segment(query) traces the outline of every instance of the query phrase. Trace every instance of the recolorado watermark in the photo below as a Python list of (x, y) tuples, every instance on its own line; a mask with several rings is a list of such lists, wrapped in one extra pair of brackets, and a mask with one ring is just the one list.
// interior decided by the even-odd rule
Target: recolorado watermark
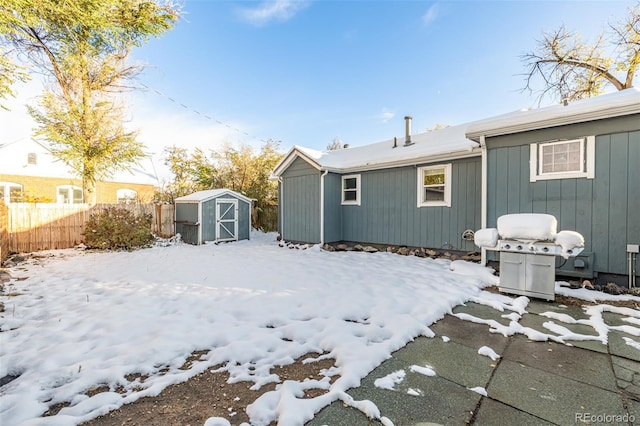
[(575, 423), (590, 424), (600, 424), (629, 423), (635, 423), (635, 416), (627, 413), (623, 414), (599, 414), (593, 413), (584, 412), (580, 413), (575, 413)]

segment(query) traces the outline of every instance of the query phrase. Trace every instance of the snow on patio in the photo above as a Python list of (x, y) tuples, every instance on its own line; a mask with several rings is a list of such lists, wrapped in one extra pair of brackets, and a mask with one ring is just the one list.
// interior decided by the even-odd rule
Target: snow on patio
[[(3, 297), (6, 311), (1, 321), (0, 377), (17, 376), (0, 392), (0, 419), (2, 424), (78, 424), (145, 396), (156, 396), (169, 385), (181, 382), (220, 363), (234, 381), (252, 380), (257, 387), (280, 379), (269, 371), (274, 365), (283, 365), (308, 352), (334, 358), (337, 368), (320, 381), (288, 382), (264, 395), (247, 408), (252, 424), (261, 425), (277, 419), (284, 424), (302, 424), (324, 406), (339, 398), (380, 419), (380, 412), (370, 403), (352, 400), (346, 392), (395, 351), (419, 335), (433, 336), (428, 326), (445, 315), (454, 306), (480, 294), (481, 288), (496, 281), (490, 270), (474, 264), (400, 256), (386, 253), (324, 252), (317, 246), (302, 251), (278, 247), (274, 234), (253, 233), (252, 240), (229, 244), (194, 246), (181, 244), (132, 252), (100, 253), (72, 249), (48, 252), (54, 256), (12, 271), (14, 276), (28, 279), (11, 282), (13, 297)], [(180, 369), (188, 356), (197, 350), (211, 350), (189, 370)], [(325, 395), (310, 400), (299, 398), (302, 388), (330, 389)], [(55, 417), (40, 417), (53, 404), (69, 402)], [(87, 390), (106, 383), (112, 391), (86, 396)], [(131, 376), (136, 373), (149, 376), (143, 383)], [(332, 384), (329, 375), (340, 375)]]

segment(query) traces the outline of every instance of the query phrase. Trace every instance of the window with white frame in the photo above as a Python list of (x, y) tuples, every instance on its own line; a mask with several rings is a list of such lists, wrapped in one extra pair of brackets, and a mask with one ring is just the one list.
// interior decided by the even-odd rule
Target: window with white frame
[(81, 187), (70, 185), (63, 185), (57, 187), (57, 204), (79, 204), (83, 203), (83, 191)]
[(358, 173), (357, 175), (350, 175), (342, 176), (342, 205), (360, 205), (360, 183), (361, 177)]
[(544, 142), (531, 144), (530, 149), (530, 181), (573, 178), (594, 178), (595, 158), (595, 136), (568, 140)]
[(418, 196), (418, 207), (440, 206), (451, 207), (451, 164), (445, 164), (443, 165), (437, 165), (418, 168), (418, 180), (417, 184)]
[(23, 202), (23, 187), (21, 184), (10, 182), (0, 182), (0, 200), (4, 201), (5, 204), (16, 202)]
[(119, 189), (116, 191), (117, 203), (120, 204), (134, 204), (138, 202), (137, 192), (135, 190), (127, 189)]

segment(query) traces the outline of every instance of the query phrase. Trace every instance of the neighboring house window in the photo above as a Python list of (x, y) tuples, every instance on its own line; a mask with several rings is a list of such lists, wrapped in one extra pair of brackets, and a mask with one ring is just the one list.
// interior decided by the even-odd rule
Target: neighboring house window
[(418, 168), (418, 207), (441, 206), (451, 207), (451, 164), (430, 166)]
[(27, 164), (32, 165), (36, 165), (37, 163), (37, 157), (36, 153), (28, 153), (27, 157)]
[(531, 144), (530, 149), (530, 181), (572, 178), (594, 178), (595, 150), (595, 137), (591, 136), (584, 138)]
[(358, 173), (358, 175), (350, 175), (342, 176), (342, 205), (360, 205), (360, 181), (361, 177)]
[(138, 202), (137, 196), (137, 192), (135, 190), (125, 189), (118, 189), (117, 192), (117, 203), (120, 204), (120, 203), (127, 204), (134, 204)]
[(57, 203), (62, 204), (78, 204), (83, 203), (83, 193), (82, 188), (75, 186), (69, 185), (57, 186)]
[(20, 184), (9, 182), (0, 182), (0, 200), (4, 201), (5, 205), (14, 202), (23, 202), (23, 186)]

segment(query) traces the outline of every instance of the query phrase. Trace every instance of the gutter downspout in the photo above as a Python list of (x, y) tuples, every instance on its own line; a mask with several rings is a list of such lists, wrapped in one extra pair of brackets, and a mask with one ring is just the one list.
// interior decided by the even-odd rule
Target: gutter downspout
[(278, 216), (280, 223), (281, 230), (279, 228), (281, 240), (284, 240), (284, 214), (282, 214), (284, 207), (284, 194), (283, 179), (280, 175), (277, 179), (279, 185), (278, 202)]
[[(485, 140), (485, 136), (483, 134), (479, 139), (481, 150), (481, 228), (484, 229), (487, 227), (487, 152)], [(485, 247), (481, 247), (481, 265), (486, 266), (487, 262), (487, 251)]]
[(324, 177), (328, 174), (328, 170), (325, 170), (320, 177), (320, 246), (324, 245)]

